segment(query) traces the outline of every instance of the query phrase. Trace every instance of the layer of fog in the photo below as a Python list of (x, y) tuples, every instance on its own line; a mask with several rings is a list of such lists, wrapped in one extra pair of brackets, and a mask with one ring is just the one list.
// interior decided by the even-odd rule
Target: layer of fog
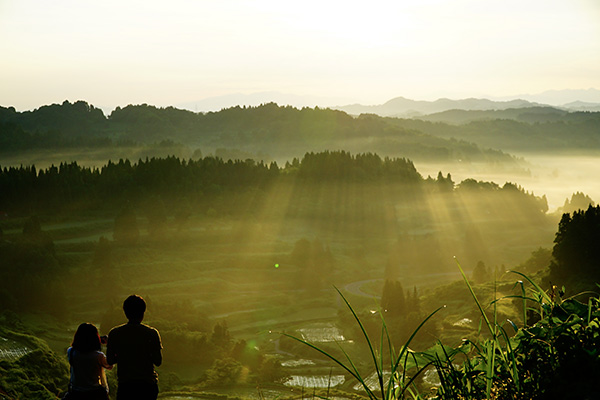
[(450, 173), (454, 181), (459, 184), (463, 179), (471, 178), (482, 181), (491, 181), (501, 185), (507, 182), (515, 183), (538, 196), (546, 195), (549, 207), (549, 212), (553, 212), (564, 205), (565, 199), (570, 199), (572, 194), (578, 192), (583, 192), (592, 198), (597, 205), (600, 200), (600, 186), (597, 181), (600, 174), (600, 156), (518, 154), (530, 163), (528, 176), (521, 174), (517, 176), (509, 171), (499, 170), (495, 172), (489, 169), (489, 167), (476, 164), (454, 164), (450, 165), (442, 163), (414, 163), (417, 169), (425, 178), (429, 175), (435, 178), (440, 170), (444, 175)]

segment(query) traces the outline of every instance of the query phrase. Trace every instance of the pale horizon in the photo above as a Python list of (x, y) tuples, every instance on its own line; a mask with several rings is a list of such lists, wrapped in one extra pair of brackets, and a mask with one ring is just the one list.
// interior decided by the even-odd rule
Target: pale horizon
[(399, 96), (417, 100), (484, 98), (504, 100), (556, 90), (600, 88), (600, 5), (592, 0), (558, 1), (446, 1), (436, 0), (400, 2), (375, 1), (366, 6), (359, 2), (311, 1), (295, 4), (270, 1), (247, 2), (235, 0), (211, 2), (177, 0), (167, 4), (155, 1), (109, 1), (94, 3), (60, 0), (53, 2), (24, 0), (0, 2), (0, 47), (4, 60), (0, 68), (0, 105), (23, 111), (49, 104), (83, 100), (105, 110), (130, 104), (177, 105), (239, 93), (246, 95), (271, 92), (324, 101), (313, 105), (380, 104)]
[[(94, 103), (85, 98), (65, 98), (21, 109), (13, 104), (0, 104), (0, 107), (14, 107), (17, 112), (33, 111), (41, 107), (56, 104), (61, 104), (66, 101), (72, 103), (79, 101), (84, 101), (93, 106), (102, 110), (107, 116), (118, 107), (122, 108), (129, 105), (138, 105), (145, 104), (158, 107), (171, 107), (198, 112), (209, 112), (237, 106), (256, 106), (267, 103), (272, 102), (282, 106), (290, 106), (298, 108), (307, 107), (335, 108), (355, 105), (368, 106), (380, 106), (391, 100), (402, 97), (409, 100), (431, 102), (443, 99), (457, 100), (474, 99), (483, 99), (501, 102), (507, 102), (513, 100), (525, 100), (550, 106), (560, 106), (571, 102), (578, 101), (600, 104), (600, 90), (593, 88), (577, 89), (551, 90), (538, 93), (531, 93), (497, 97), (484, 95), (474, 96), (432, 96), (421, 98), (410, 98), (400, 94), (375, 103), (364, 102), (359, 99), (304, 95), (271, 91), (265, 91), (250, 93), (227, 93), (217, 96), (203, 98), (191, 101), (162, 103), (152, 103), (144, 101), (116, 104), (112, 106)], [(547, 97), (549, 93), (558, 92), (569, 92), (571, 91), (580, 93), (593, 91), (592, 95), (593, 99), (587, 101), (579, 97), (565, 96), (572, 100), (557, 101), (545, 101), (536, 99)]]

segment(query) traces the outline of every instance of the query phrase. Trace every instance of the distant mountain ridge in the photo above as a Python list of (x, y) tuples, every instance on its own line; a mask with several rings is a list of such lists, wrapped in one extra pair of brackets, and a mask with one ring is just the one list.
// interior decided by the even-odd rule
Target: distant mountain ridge
[(482, 111), (491, 110), (501, 110), (542, 106), (541, 104), (531, 102), (519, 99), (507, 101), (495, 101), (487, 99), (481, 99), (471, 98), (459, 100), (455, 100), (443, 98), (433, 101), (423, 101), (413, 100), (402, 97), (398, 97), (388, 101), (382, 105), (366, 106), (358, 104), (336, 107), (333, 108), (352, 114), (356, 114), (370, 113), (382, 116), (395, 117), (411, 117), (436, 113), (452, 110)]
[(177, 108), (181, 108), (196, 112), (218, 111), (222, 109), (238, 106), (257, 106), (272, 102), (282, 105), (289, 105), (297, 108), (312, 107), (330, 108), (344, 111), (351, 114), (372, 113), (384, 116), (393, 116), (408, 117), (436, 113), (456, 109), (477, 111), (504, 110), (513, 108), (544, 107), (554, 107), (569, 111), (600, 111), (600, 90), (591, 88), (584, 90), (551, 90), (535, 94), (524, 94), (507, 97), (492, 97), (488, 96), (455, 100), (444, 97), (434, 101), (426, 101), (412, 100), (405, 97), (397, 97), (379, 105), (365, 105), (346, 97), (301, 95), (272, 91), (257, 92), (248, 94), (238, 93), (233, 93), (191, 101), (181, 102), (172, 105)]
[[(522, 98), (529, 101), (567, 108), (570, 103), (578, 102), (593, 103), (600, 106), (600, 90), (593, 88), (588, 89), (577, 89), (555, 90), (550, 90), (535, 94), (522, 94), (514, 97)], [(498, 98), (495, 100), (504, 100), (509, 98)]]
[[(331, 108), (343, 111), (353, 115), (369, 113), (387, 117), (417, 117), (454, 110), (475, 111), (501, 111), (513, 109), (534, 108), (552, 108), (567, 111), (600, 111), (600, 91), (593, 89), (585, 91), (556, 91), (548, 92), (548, 99), (553, 99), (552, 105), (530, 100), (534, 98), (544, 98), (542, 93), (538, 97), (531, 95), (526, 95), (522, 97), (529, 97), (529, 100), (523, 98), (508, 100), (492, 100), (484, 98), (471, 98), (455, 100), (443, 98), (434, 101), (414, 100), (403, 97), (396, 97), (380, 105), (370, 105), (354, 104), (332, 107)], [(557, 105), (558, 95), (563, 92), (571, 99), (579, 93), (585, 100), (575, 100)], [(597, 99), (599, 102), (591, 101)]]

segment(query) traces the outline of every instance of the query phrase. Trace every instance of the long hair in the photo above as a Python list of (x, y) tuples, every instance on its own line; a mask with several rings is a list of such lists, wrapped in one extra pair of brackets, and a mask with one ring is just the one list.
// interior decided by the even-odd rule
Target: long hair
[(93, 324), (87, 323), (83, 323), (79, 325), (74, 337), (71, 347), (82, 353), (101, 350), (101, 343), (99, 334), (97, 328)]

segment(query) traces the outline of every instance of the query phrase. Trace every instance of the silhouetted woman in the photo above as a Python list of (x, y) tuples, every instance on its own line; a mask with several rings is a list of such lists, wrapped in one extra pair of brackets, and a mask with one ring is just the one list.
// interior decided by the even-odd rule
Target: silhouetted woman
[(108, 387), (104, 369), (112, 369), (112, 366), (107, 363), (105, 354), (101, 350), (101, 340), (97, 329), (93, 324), (87, 323), (82, 323), (78, 328), (76, 332), (71, 346), (67, 351), (70, 367), (69, 399), (96, 400), (108, 400)]

